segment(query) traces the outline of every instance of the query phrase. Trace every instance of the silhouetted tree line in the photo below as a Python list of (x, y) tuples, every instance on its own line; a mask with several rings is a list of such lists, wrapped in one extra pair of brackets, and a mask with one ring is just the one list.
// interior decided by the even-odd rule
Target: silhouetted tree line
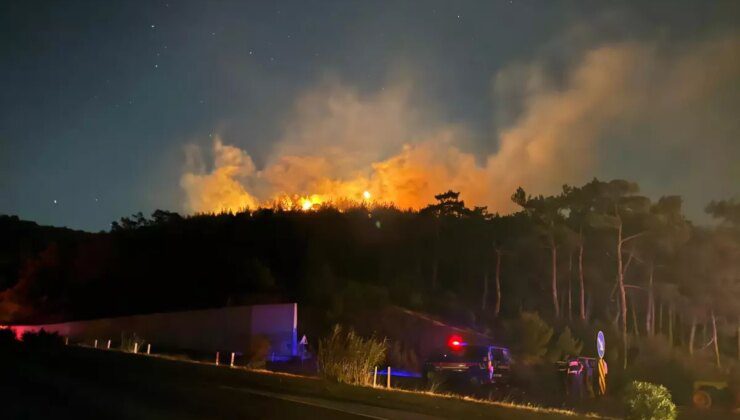
[(451, 321), (489, 331), (524, 312), (537, 312), (553, 326), (599, 326), (612, 332), (610, 350), (619, 349), (619, 359), (627, 364), (630, 342), (640, 337), (662, 337), (672, 346), (682, 346), (692, 353), (698, 348), (712, 347), (718, 365), (722, 355), (740, 358), (740, 203), (729, 201), (710, 202), (706, 211), (719, 221), (715, 227), (696, 227), (683, 216), (680, 196), (666, 196), (654, 201), (640, 194), (637, 184), (621, 180), (603, 182), (596, 179), (580, 187), (565, 185), (557, 196), (532, 196), (520, 188), (511, 197), (522, 210), (509, 215), (490, 214), (485, 207), (469, 208), (453, 190), (435, 196), (435, 202), (417, 212), (388, 206), (360, 206), (342, 210), (327, 205), (313, 211), (262, 209), (234, 214), (184, 216), (157, 209), (149, 219), (140, 213), (113, 223), (111, 232), (89, 233), (41, 226), (4, 215), (0, 220), (0, 317), (15, 321), (49, 321), (266, 302), (295, 301), (319, 314), (319, 324), (326, 328), (350, 312), (394, 304), (435, 314)]

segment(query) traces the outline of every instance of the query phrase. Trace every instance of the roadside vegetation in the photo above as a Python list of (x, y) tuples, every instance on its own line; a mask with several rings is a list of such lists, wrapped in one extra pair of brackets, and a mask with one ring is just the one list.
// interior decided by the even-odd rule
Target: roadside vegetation
[(36, 332), (26, 332), (22, 335), (21, 339), (24, 345), (28, 347), (40, 349), (46, 349), (60, 347), (64, 344), (64, 339), (59, 334), (46, 332), (43, 329)]
[[(60, 346), (51, 354), (38, 350), (13, 352), (11, 356), (12, 366), (0, 380), (0, 385), (9, 378), (37, 383), (51, 382), (60, 387), (53, 394), (71, 399), (79, 406), (75, 387), (85, 386), (89, 389), (102, 387), (101, 394), (108, 388), (118, 391), (109, 399), (131, 398), (129, 392), (138, 392), (144, 384), (159, 383), (171, 384), (163, 388), (172, 390), (172, 395), (164, 397), (169, 404), (176, 404), (182, 396), (176, 387), (184, 384), (189, 393), (199, 389), (200, 406), (212, 412), (214, 404), (223, 405), (228, 393), (239, 393), (243, 390), (257, 390), (293, 397), (305, 397), (393, 409), (445, 418), (488, 418), (514, 420), (545, 419), (564, 419), (584, 417), (569, 411), (499, 402), (482, 401), (456, 395), (440, 395), (422, 392), (351, 385), (318, 378), (240, 368), (218, 367), (211, 363), (197, 363), (158, 357), (135, 356), (123, 351), (109, 351), (87, 347)], [(84, 398), (82, 409), (99, 408), (100, 402)], [(158, 396), (163, 397), (160, 390)]]
[[(372, 388), (366, 368), (374, 362), (379, 363), (386, 341), (373, 338), (362, 338), (352, 331), (336, 326), (331, 335), (322, 340), (320, 354), (329, 358), (324, 361), (338, 367), (353, 366), (355, 370), (340, 369), (339, 377), (324, 375), (323, 379), (255, 369), (251, 362), (236, 368), (217, 367), (211, 362), (195, 361), (187, 358), (164, 355), (130, 358), (124, 348), (108, 350), (65, 345), (59, 335), (42, 331), (26, 333), (19, 342), (11, 329), (0, 329), (0, 354), (6, 362), (11, 362), (19, 371), (53, 376), (61, 365), (78, 379), (86, 378), (86, 371), (104, 370), (110, 374), (116, 372), (126, 380), (136, 382), (148, 377), (155, 377), (161, 380), (169, 376), (192, 381), (211, 381), (220, 388), (229, 389), (240, 386), (287, 395), (315, 397), (403, 410), (449, 418), (474, 417), (517, 419), (542, 418), (601, 418), (596, 409), (592, 412), (549, 408), (528, 403), (501, 402), (449, 393), (398, 388), (387, 389), (382, 385)], [(626, 419), (660, 419), (671, 420), (677, 418), (678, 411), (666, 387), (646, 382), (633, 381), (626, 388), (623, 399), (623, 412)], [(43, 365), (46, 370), (38, 370)]]
[(663, 386), (645, 382), (634, 381), (630, 383), (625, 392), (626, 420), (649, 420), (653, 419), (672, 420), (676, 419), (677, 415), (677, 409), (671, 398), (670, 392)]
[(319, 341), (317, 358), (319, 373), (323, 378), (342, 383), (356, 385), (372, 385), (373, 370), (385, 361), (388, 347), (387, 340), (379, 340), (374, 337), (364, 338), (355, 333), (352, 329), (346, 331), (337, 323), (329, 336)]
[(464, 203), (465, 192), (443, 191), (421, 210), (398, 209), (388, 202), (341, 208), (328, 204), (311, 209), (257, 209), (231, 214), (182, 215), (157, 209), (149, 218), (140, 213), (117, 221), (108, 232), (88, 233), (41, 226), (10, 216), (0, 216), (0, 313), (5, 322), (42, 322), (280, 301), (300, 302), (302, 329), (315, 349), (336, 323), (352, 327), (364, 338), (374, 331), (389, 339), (387, 357), (393, 363), (417, 366), (423, 362), (411, 330), (392, 330), (393, 319), (380, 327), (385, 308), (405, 308), (494, 337), (497, 343), (510, 346), (520, 366), (518, 379), (533, 398), (551, 396), (557, 384), (551, 361), (570, 353), (595, 354), (594, 336), (599, 329), (606, 334), (610, 393), (619, 397), (633, 379), (665, 385), (679, 404), (689, 404), (693, 380), (706, 379), (732, 380), (740, 354), (740, 203), (728, 199), (706, 204), (707, 219), (696, 224), (685, 218), (681, 196), (646, 197), (635, 183), (624, 180), (595, 180), (579, 186), (565, 185), (559, 193), (543, 197), (521, 189), (512, 192), (513, 214), (501, 215)]
[(140, 352), (143, 348), (146, 343), (145, 339), (134, 332), (125, 332), (121, 334), (121, 339), (120, 350), (128, 352)]

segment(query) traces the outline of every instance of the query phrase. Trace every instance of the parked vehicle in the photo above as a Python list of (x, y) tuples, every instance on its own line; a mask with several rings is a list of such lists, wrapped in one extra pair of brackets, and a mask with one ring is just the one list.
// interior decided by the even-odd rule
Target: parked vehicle
[(592, 357), (572, 356), (568, 356), (563, 360), (555, 363), (562, 379), (563, 391), (567, 397), (579, 399), (586, 398), (595, 398), (598, 387), (598, 360)]
[(713, 381), (709, 380), (700, 380), (693, 383), (692, 405), (699, 410), (708, 410), (714, 408), (729, 408), (738, 411), (740, 396), (732, 390), (727, 381), (717, 380)]
[(509, 349), (504, 347), (489, 345), (467, 344), (459, 337), (455, 336), (449, 339), (446, 347), (439, 350), (424, 363), (423, 376), (427, 382), (443, 383), (453, 381), (459, 381), (476, 386), (491, 385), (507, 385), (510, 380), (511, 359)]

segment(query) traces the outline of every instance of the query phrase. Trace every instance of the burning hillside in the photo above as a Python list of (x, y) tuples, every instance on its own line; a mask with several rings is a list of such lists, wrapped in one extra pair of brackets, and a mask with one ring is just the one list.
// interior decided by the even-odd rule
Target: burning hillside
[[(658, 45), (631, 43), (606, 45), (586, 51), (561, 77), (553, 77), (541, 63), (512, 65), (500, 71), (494, 79), (494, 98), (500, 102), (496, 110), (498, 125), (493, 135), (475, 135), (467, 126), (441, 118), (441, 105), (415, 99), (413, 85), (406, 78), (369, 94), (331, 80), (300, 96), (282, 127), (282, 133), (258, 167), (248, 152), (215, 135), (211, 151), (192, 145), (187, 147), (187, 167), (181, 178), (186, 210), (193, 212), (219, 212), (266, 206), (308, 210), (326, 203), (392, 203), (401, 208), (418, 208), (427, 204), (435, 194), (451, 189), (462, 192), (466, 203), (505, 213), (514, 209), (509, 197), (518, 186), (546, 194), (558, 191), (563, 183), (578, 184), (593, 176), (610, 177), (605, 159), (610, 153), (637, 155), (637, 149), (649, 154), (648, 145), (631, 140), (630, 132), (649, 124), (657, 142), (679, 152), (684, 146), (678, 141), (697, 131), (697, 111), (716, 100), (738, 69), (738, 61), (730, 59), (738, 44), (736, 36), (689, 45), (678, 51), (662, 51)], [(701, 81), (706, 62), (716, 63), (716, 80), (710, 86)], [(665, 115), (681, 115), (680, 123), (662, 124)], [(699, 146), (692, 154), (712, 154), (712, 148)], [(680, 85), (686, 93), (678, 98), (675, 93)], [(678, 143), (673, 146), (660, 139), (675, 139)]]

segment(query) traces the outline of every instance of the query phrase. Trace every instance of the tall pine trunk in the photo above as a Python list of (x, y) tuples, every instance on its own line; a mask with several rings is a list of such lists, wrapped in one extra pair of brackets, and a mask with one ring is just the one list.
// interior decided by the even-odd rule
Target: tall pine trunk
[(488, 277), (488, 268), (486, 268), (484, 272), (483, 279), (483, 286), (481, 306), (482, 311), (485, 311), (487, 306), (488, 296), (488, 282), (489, 284)]
[(714, 350), (716, 361), (717, 368), (721, 368), (721, 364), (719, 351), (718, 338), (715, 313), (712, 307), (711, 311), (712, 333), (712, 338), (714, 346)]
[(550, 242), (551, 260), (551, 288), (553, 304), (554, 306), (555, 318), (560, 318), (559, 302), (558, 298), (557, 281), (557, 249), (555, 245), (554, 239), (551, 238)]
[(569, 251), (568, 284), (568, 295), (567, 299), (568, 317), (569, 320), (572, 320), (572, 265), (573, 255), (572, 250)]
[(494, 310), (494, 317), (498, 317), (500, 310), (502, 301), (501, 288), (500, 278), (501, 266), (501, 256), (502, 252), (501, 249), (496, 249), (496, 263), (495, 280), (496, 296), (496, 300)]
[(739, 361), (740, 359), (740, 317), (738, 317), (738, 322), (736, 327), (737, 333), (737, 348), (738, 352), (737, 357)]
[(674, 310), (674, 306), (672, 302), (669, 304), (668, 313), (668, 340), (670, 344), (671, 348), (674, 344), (673, 323), (674, 314), (673, 316)]
[(694, 350), (694, 339), (695, 339), (697, 323), (695, 314), (694, 316), (693, 314), (691, 321), (691, 327), (690, 331), (688, 347), (689, 351), (689, 354), (693, 356)]
[(651, 335), (655, 335), (656, 327), (656, 307), (655, 302), (653, 297), (651, 308)]
[(638, 318), (636, 310), (635, 299), (630, 299), (630, 308), (632, 313), (633, 329), (635, 337), (639, 337), (640, 335), (638, 323)]
[(654, 318), (655, 314), (654, 305), (655, 307), (654, 298), (654, 288), (653, 284), (654, 276), (654, 266), (652, 262), (649, 265), (648, 297), (646, 314), (645, 318), (646, 322), (646, 336), (654, 336), (654, 326), (655, 322)]
[(579, 243), (579, 250), (578, 263), (579, 267), (580, 303), (580, 316), (582, 321), (586, 321), (585, 295), (584, 276), (583, 258), (584, 250), (583, 241), (583, 237), (582, 232)]
[(617, 252), (618, 278), (618, 283), (620, 295), (621, 332), (623, 344), (623, 368), (627, 369), (627, 355), (628, 345), (627, 338), (628, 340), (627, 331), (627, 309), (626, 294), (624, 282), (623, 260), (622, 249), (622, 224), (620, 219), (618, 227)]

